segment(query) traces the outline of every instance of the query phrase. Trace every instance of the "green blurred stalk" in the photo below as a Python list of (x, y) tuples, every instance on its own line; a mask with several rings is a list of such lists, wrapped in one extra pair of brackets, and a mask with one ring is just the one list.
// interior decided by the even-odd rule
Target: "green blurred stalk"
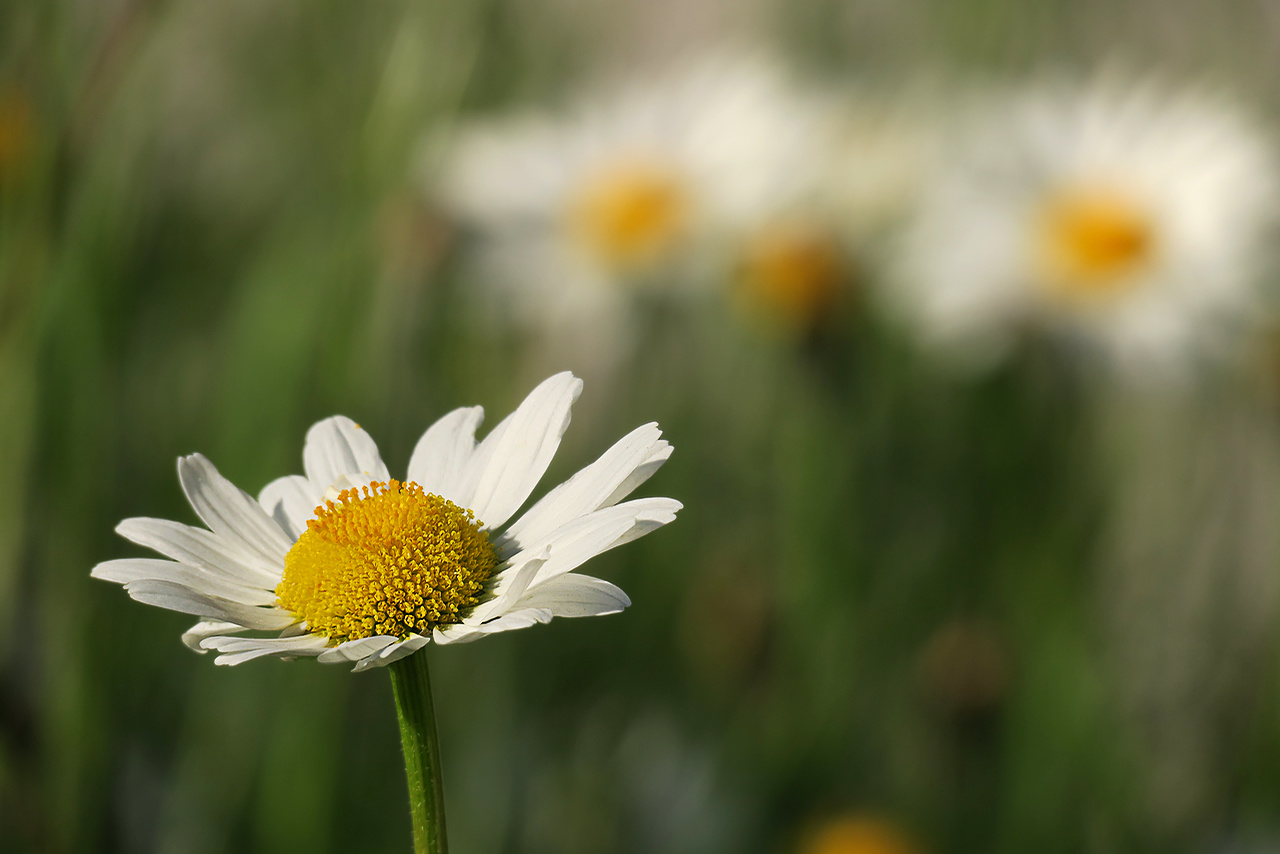
[(439, 745), (429, 678), (427, 656), (423, 650), (392, 664), (389, 668), (399, 723), (408, 785), (415, 854), (447, 854), (443, 787)]

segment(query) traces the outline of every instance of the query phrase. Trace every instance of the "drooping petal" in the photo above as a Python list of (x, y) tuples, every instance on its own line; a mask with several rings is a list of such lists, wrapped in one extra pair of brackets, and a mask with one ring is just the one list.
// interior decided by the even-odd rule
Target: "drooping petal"
[[(551, 578), (573, 570), (586, 561), (613, 548), (636, 539), (674, 520), (676, 512), (682, 508), (681, 503), (670, 498), (645, 498), (631, 501), (598, 510), (564, 524), (532, 546), (531, 550), (546, 551), (548, 557), (532, 584), (539, 584)], [(511, 558), (513, 565), (520, 560), (523, 552)]]
[(455, 624), (442, 629), (437, 628), (433, 634), (435, 641), (440, 644), (461, 643), (469, 642), (491, 634), (525, 628), (550, 621), (553, 615), (548, 609), (527, 608), (507, 613), (481, 625)]
[(598, 616), (617, 613), (630, 606), (631, 601), (624, 591), (609, 582), (596, 578), (575, 573), (569, 573), (556, 577), (529, 590), (517, 603), (516, 609), (533, 608), (547, 610), (555, 617), (575, 617)]
[(244, 605), (272, 605), (276, 598), (274, 591), (250, 586), (174, 561), (144, 558), (126, 558), (99, 563), (91, 572), (91, 577), (126, 585), (145, 580), (157, 580), (170, 581), (200, 593), (216, 596)]
[(326, 650), (319, 655), (318, 661), (322, 663), (337, 663), (358, 661), (379, 652), (384, 648), (396, 642), (396, 638), (392, 636), (380, 635), (371, 637), (348, 641)]
[(582, 382), (567, 371), (546, 380), (533, 390), (520, 406), (480, 443), (470, 463), (459, 494), (481, 522), (491, 530), (499, 529), (526, 500), (545, 472), (559, 446), (561, 438), (570, 421), (572, 405), (581, 392)]
[(224, 540), (233, 543), (268, 564), (279, 563), (292, 545), (291, 541), (257, 501), (221, 475), (209, 460), (198, 453), (178, 459), (178, 472), (182, 487), (195, 511), (210, 529)]
[(357, 664), (354, 670), (358, 672), (375, 667), (386, 666), (415, 652), (430, 642), (430, 637), (414, 634), (403, 640), (388, 646), (375, 655), (370, 656)]
[(224, 635), (247, 631), (246, 627), (233, 623), (219, 621), (201, 620), (194, 625), (181, 636), (184, 644), (194, 651), (202, 654), (208, 651), (200, 645), (207, 638), (219, 635)]
[(125, 584), (125, 591), (135, 600), (160, 607), (205, 618), (235, 623), (250, 629), (267, 630), (281, 630), (297, 621), (293, 614), (279, 609), (258, 607), (235, 602), (212, 594), (202, 593), (176, 582), (167, 580), (145, 579)]
[(203, 648), (217, 650), (220, 654), (215, 660), (215, 664), (231, 666), (265, 656), (278, 656), (289, 658), (300, 656), (316, 656), (327, 650), (327, 639), (312, 634), (288, 638), (257, 638), (211, 637), (202, 641)]
[(240, 546), (209, 531), (168, 520), (140, 517), (122, 520), (116, 528), (117, 533), (129, 540), (182, 563), (231, 578), (238, 578), (251, 585), (274, 588), (279, 582), (283, 566), (282, 560), (269, 562)]
[(308, 478), (300, 475), (288, 475), (272, 481), (261, 490), (258, 499), (259, 503), (294, 542), (306, 529), (306, 522), (314, 517), (316, 509), (322, 502), (322, 493), (316, 489)]
[(408, 466), (408, 479), (420, 485), (426, 492), (436, 494), (461, 506), (466, 506), (472, 496), (461, 496), (462, 482), (476, 448), (475, 431), (483, 420), (484, 412), (481, 406), (457, 409), (438, 420), (422, 435), (415, 447)]
[(508, 528), (501, 536), (501, 548), (508, 553), (539, 540), (561, 525), (579, 516), (616, 503), (652, 476), (671, 455), (672, 446), (661, 438), (661, 431), (654, 422), (638, 428), (617, 442), (597, 460), (551, 491)]
[(317, 423), (308, 430), (304, 451), (304, 469), (308, 478), (316, 489), (323, 493), (341, 475), (350, 476), (354, 481), (369, 480), (388, 481), (390, 476), (373, 440), (358, 424), (344, 416), (333, 416)]

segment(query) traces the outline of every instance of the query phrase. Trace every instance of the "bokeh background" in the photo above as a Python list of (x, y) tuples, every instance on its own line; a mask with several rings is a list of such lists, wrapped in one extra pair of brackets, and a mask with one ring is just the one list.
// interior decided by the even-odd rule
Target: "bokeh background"
[[(1119, 367), (1074, 314), (1066, 344), (1049, 308), (1000, 346), (937, 350), (893, 300), (904, 252), (935, 258), (910, 229), (936, 175), (949, 169), (971, 106), (1043, 80), (1123, 92), (1157, 79), (1151, 116), (1192, 90), (1246, 119), (1201, 153), (1209, 164), (1242, 135), (1258, 142), (1251, 177), (1214, 189), (1220, 207), (1270, 185), (1280, 153), (1280, 12), (1269, 2), (986, 0), (641, 0), (611, 4), (558, 0), (345, 3), (332, 0), (12, 0), (0, 4), (0, 850), (8, 852), (388, 852), (408, 850), (411, 833), (387, 675), (276, 660), (223, 669), (179, 643), (190, 618), (137, 604), (87, 573), (99, 561), (141, 553), (112, 532), (127, 515), (195, 520), (176, 482), (174, 458), (198, 449), (247, 491), (298, 468), (305, 428), (334, 412), (359, 420), (398, 472), (427, 424), (455, 406), (484, 404), (492, 425), (544, 376), (568, 367), (588, 383), (547, 483), (569, 476), (637, 424), (659, 420), (676, 454), (641, 491), (685, 502), (677, 523), (592, 563), (635, 601), (623, 615), (533, 628), (464, 646), (430, 649), (455, 852), (995, 853), (1280, 851), (1280, 694), (1274, 650), (1280, 558), (1280, 354), (1273, 340), (1272, 198), (1264, 193), (1232, 231), (1257, 237), (1194, 277), (1243, 283), (1224, 358), (1193, 359), (1179, 342), (1175, 370)], [(692, 149), (726, 187), (759, 191), (703, 231), (689, 228), (680, 187), (618, 212), (618, 180), (561, 216), (548, 189), (629, 125), (596, 116), (648, 98), (650, 136)], [(645, 234), (681, 225), (681, 258), (653, 265)], [(608, 244), (563, 265), (561, 233)], [(675, 84), (688, 67), (715, 68), (716, 85)], [(1167, 181), (1204, 172), (1194, 157)], [(515, 127), (544, 134), (527, 152)]]

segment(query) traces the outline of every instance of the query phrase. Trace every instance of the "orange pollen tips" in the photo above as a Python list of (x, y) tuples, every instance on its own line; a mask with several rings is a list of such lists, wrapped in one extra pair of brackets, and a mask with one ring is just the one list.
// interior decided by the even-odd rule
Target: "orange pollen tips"
[(1135, 273), (1151, 260), (1156, 244), (1155, 228), (1149, 213), (1124, 196), (1107, 191), (1066, 193), (1051, 201), (1045, 210), (1043, 224), (1044, 261), (1051, 280), (1064, 291), (1081, 295), (1104, 295), (1121, 291)]
[(402, 639), (413, 633), (428, 635), (434, 627), (459, 622), (476, 604), (497, 562), (494, 550), (473, 513), (413, 484), (393, 480), (345, 490), (321, 507), (286, 556), (283, 576), (276, 590), (278, 604), (305, 621), (310, 632), (327, 636), (334, 643), (386, 634)]

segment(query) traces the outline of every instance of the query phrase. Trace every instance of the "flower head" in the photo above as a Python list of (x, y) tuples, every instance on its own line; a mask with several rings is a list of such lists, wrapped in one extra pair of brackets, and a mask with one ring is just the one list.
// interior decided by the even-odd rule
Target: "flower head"
[(1099, 353), (1124, 372), (1155, 376), (1178, 374), (1203, 357), (1224, 355), (1260, 307), (1259, 271), (1269, 230), (1274, 224), (1280, 180), (1267, 136), (1228, 99), (1197, 91), (1171, 92), (1154, 86), (1118, 85), (1110, 77), (1086, 88), (1043, 88), (994, 102), (957, 135), (948, 159), (925, 194), (903, 242), (897, 297), (930, 343), (1001, 355), (1023, 327), (1032, 327)]
[[(501, 311), (514, 323), (576, 342), (601, 340), (618, 349), (627, 338), (630, 309), (637, 294), (686, 295), (706, 292), (707, 269), (723, 266), (717, 256), (727, 235), (757, 220), (794, 183), (797, 171), (808, 166), (812, 117), (772, 63), (750, 56), (715, 54), (591, 92), (560, 113), (526, 113), (473, 123), (458, 133), (436, 165), (431, 192), (475, 236), (476, 259)], [(590, 362), (616, 354), (596, 352)]]
[[(405, 482), (391, 478), (371, 437), (350, 419), (335, 415), (309, 429), (303, 455), (305, 475), (289, 475), (268, 483), (256, 500), (230, 483), (199, 453), (178, 460), (182, 488), (207, 529), (159, 519), (129, 518), (116, 528), (124, 537), (169, 559), (129, 558), (99, 563), (92, 576), (122, 584), (133, 599), (201, 617), (183, 638), (194, 650), (219, 650), (218, 664), (234, 664), (264, 656), (317, 656), (321, 662), (355, 661), (357, 670), (388, 664), (428, 644), (461, 642), (562, 617), (614, 614), (631, 604), (625, 593), (611, 583), (574, 572), (586, 560), (671, 522), (681, 504), (665, 497), (620, 501), (664, 464), (672, 450), (655, 424), (640, 426), (509, 524), (552, 461), (582, 382), (566, 372), (542, 382), (517, 409), (478, 443), (473, 436), (484, 415), (480, 407), (457, 409), (432, 425), (415, 446)], [(271, 636), (235, 637), (249, 631), (270, 632)]]

